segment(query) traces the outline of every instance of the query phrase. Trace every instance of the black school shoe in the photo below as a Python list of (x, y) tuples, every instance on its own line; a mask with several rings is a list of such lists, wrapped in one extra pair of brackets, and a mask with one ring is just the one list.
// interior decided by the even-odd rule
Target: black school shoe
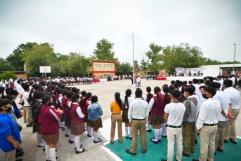
[(190, 157), (191, 155), (183, 152), (183, 154), (182, 155), (186, 157)]
[(223, 149), (219, 148), (217, 148), (217, 151), (221, 152), (225, 151)]
[(234, 139), (229, 139), (231, 143), (232, 141), (233, 144), (237, 144), (237, 141), (233, 140)]
[(99, 137), (97, 141), (96, 140), (92, 141), (96, 144), (100, 142), (102, 142), (102, 141)]
[(127, 151), (125, 152), (131, 155), (135, 155), (137, 154), (132, 152), (128, 149), (124, 150)]
[(159, 141), (155, 141), (154, 139), (155, 138), (151, 139), (151, 142), (155, 143), (153, 144), (158, 144)]
[(82, 148), (81, 151), (77, 151), (76, 147), (75, 149), (75, 153), (78, 154), (85, 152), (87, 150), (84, 148)]
[(149, 133), (153, 131), (151, 129), (147, 129), (146, 132), (150, 132)]
[(93, 136), (89, 134), (87, 134), (87, 138), (88, 136), (89, 138)]
[(16, 152), (16, 156), (15, 154), (16, 158), (20, 157), (24, 155), (24, 153), (23, 149), (17, 149)]
[(69, 139), (69, 143), (72, 144), (75, 142), (71, 140), (70, 141)]

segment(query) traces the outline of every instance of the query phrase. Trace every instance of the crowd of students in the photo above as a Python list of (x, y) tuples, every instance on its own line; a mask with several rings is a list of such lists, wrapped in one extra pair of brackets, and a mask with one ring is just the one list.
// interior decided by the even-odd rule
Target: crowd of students
[[(34, 133), (37, 133), (36, 137), (37, 147), (42, 147), (45, 152), (46, 161), (56, 161), (56, 149), (58, 148), (59, 134), (61, 128), (65, 133), (65, 137), (68, 138), (70, 144), (74, 144), (73, 151), (77, 154), (85, 152), (84, 145), (81, 144), (80, 137), (86, 130), (88, 138), (93, 136), (93, 143), (98, 143), (102, 141), (99, 136), (98, 131), (102, 126), (101, 116), (103, 112), (101, 107), (98, 103), (98, 97), (90, 92), (82, 91), (74, 87), (74, 88), (65, 87), (65, 85), (60, 83), (53, 83), (42, 82), (39, 84), (32, 84), (18, 80), (16, 85), (12, 89), (11, 87), (6, 89), (6, 95), (0, 99), (0, 118), (1, 122), (0, 131), (0, 147), (5, 153), (5, 160), (10, 161), (21, 160), (24, 153), (20, 145), (21, 143), (20, 131), (22, 127), (15, 119), (23, 117), (27, 127), (32, 128)], [(17, 104), (21, 104), (24, 112), (21, 112)]]
[(197, 141), (197, 135), (200, 135), (200, 155), (199, 159), (193, 157), (193, 160), (207, 161), (212, 161), (215, 151), (224, 152), (224, 143), (230, 142), (237, 145), (235, 122), (238, 116), (240, 109), (240, 91), (233, 87), (235, 85), (233, 81), (229, 79), (222, 79), (207, 77), (203, 79), (190, 81), (172, 81), (170, 85), (165, 84), (162, 88), (158, 87), (154, 87), (154, 93), (152, 94), (150, 86), (146, 88), (146, 96), (141, 89), (137, 88), (135, 92), (135, 96), (131, 97), (132, 91), (127, 88), (124, 98), (121, 98), (120, 93), (115, 93), (115, 99), (110, 105), (112, 114), (111, 117), (111, 135), (110, 143), (114, 144), (113, 140), (115, 131), (116, 123), (118, 124), (118, 142), (122, 144), (122, 130), (121, 121), (125, 123), (126, 139), (132, 139), (130, 149), (126, 149), (127, 154), (136, 155), (137, 137), (139, 133), (141, 140), (141, 147), (142, 153), (147, 153), (146, 132), (150, 132), (154, 129), (154, 135), (150, 142), (154, 143), (153, 147), (161, 141), (163, 137), (167, 137), (167, 159), (163, 156), (163, 161), (167, 160), (172, 161), (174, 156), (174, 144), (177, 147), (176, 160), (181, 161), (183, 156), (190, 157), (195, 149), (195, 144)]
[[(165, 84), (161, 87), (155, 87), (152, 94), (151, 86), (146, 88), (146, 94), (138, 87), (132, 96), (132, 89), (127, 89), (123, 98), (120, 93), (116, 92), (113, 100), (110, 104), (111, 118), (110, 143), (114, 144), (115, 129), (117, 123), (118, 131), (118, 142), (122, 144), (122, 123), (124, 123), (126, 139), (131, 139), (131, 144), (130, 149), (126, 149), (127, 154), (136, 155), (138, 133), (141, 139), (141, 147), (142, 153), (146, 153), (148, 148), (146, 142), (146, 132), (154, 131), (154, 137), (150, 140), (154, 145), (160, 143), (163, 137), (167, 137), (167, 160), (172, 161), (174, 153), (174, 145), (177, 145), (177, 151), (176, 160), (181, 161), (183, 155), (189, 157), (194, 151), (198, 134), (200, 137), (200, 161), (212, 161), (215, 150), (216, 151), (224, 152), (224, 142), (230, 142), (237, 144), (235, 124), (240, 108), (240, 93), (234, 86), (233, 81), (229, 79), (221, 80), (210, 77), (200, 80), (195, 79), (188, 82), (172, 81), (170, 85)], [(34, 133), (37, 133), (36, 138), (37, 147), (42, 147), (45, 152), (46, 161), (56, 161), (56, 149), (58, 148), (59, 134), (60, 128), (64, 131), (66, 139), (73, 145), (73, 153), (79, 154), (86, 151), (85, 147), (81, 143), (80, 136), (85, 132), (87, 137), (92, 137), (95, 144), (102, 142), (98, 131), (102, 126), (101, 116), (103, 115), (102, 107), (98, 103), (98, 97), (90, 92), (82, 91), (74, 87), (66, 87), (62, 82), (48, 82), (44, 81), (37, 83), (24, 81), (20, 79), (4, 90), (0, 100), (0, 147), (5, 153), (5, 160), (10, 161), (21, 161), (24, 154), (21, 144), (21, 139), (20, 132), (22, 128), (17, 119), (23, 117), (27, 127), (32, 128)], [(17, 104), (20, 103), (23, 111), (23, 114)]]

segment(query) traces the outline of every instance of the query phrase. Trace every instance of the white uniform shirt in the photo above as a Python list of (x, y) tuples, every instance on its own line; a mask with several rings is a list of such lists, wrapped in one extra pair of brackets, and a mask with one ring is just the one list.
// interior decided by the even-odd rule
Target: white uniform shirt
[(134, 119), (147, 119), (149, 114), (148, 105), (148, 103), (144, 100), (140, 98), (137, 98), (133, 101), (132, 101), (129, 107), (128, 114), (128, 118), (129, 120)]
[(137, 77), (136, 80), (136, 82), (139, 82), (137, 83), (141, 82), (141, 78), (139, 77)]
[(180, 103), (176, 103), (172, 102), (170, 103), (165, 106), (165, 110), (164, 110), (168, 115), (168, 117), (167, 124), (173, 126), (180, 126), (182, 124), (183, 118), (185, 111), (186, 108), (185, 108), (184, 104), (179, 102)]
[(230, 99), (232, 105), (232, 109), (240, 109), (240, 92), (234, 88), (233, 87), (229, 87), (225, 89), (224, 88), (224, 92), (226, 96)]
[(222, 111), (221, 106), (219, 102), (213, 98), (210, 98), (203, 102), (203, 103), (200, 110), (196, 125), (197, 129), (201, 129), (202, 128), (204, 123), (209, 124), (217, 124), (219, 120), (219, 118), (221, 111)]
[(26, 90), (23, 94), (23, 98), (22, 98), (24, 102), (24, 106), (26, 107), (30, 106), (29, 102), (28, 101), (29, 96), (29, 92), (26, 92)]
[[(217, 91), (216, 95), (214, 96), (214, 100), (215, 98), (218, 102), (219, 101), (220, 104), (225, 113), (228, 114), (229, 106), (230, 102), (231, 103), (228, 97), (226, 97), (224, 92), (222, 91)], [(219, 121), (226, 121), (229, 119), (227, 118), (226, 118), (221, 112), (219, 116)]]

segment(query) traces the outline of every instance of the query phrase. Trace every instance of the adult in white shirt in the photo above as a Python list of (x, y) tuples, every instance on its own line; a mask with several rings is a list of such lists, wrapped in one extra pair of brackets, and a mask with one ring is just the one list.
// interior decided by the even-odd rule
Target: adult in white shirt
[(140, 76), (137, 76), (136, 81), (136, 87), (141, 87), (141, 80)]
[(222, 109), (222, 111), (219, 115), (218, 129), (216, 137), (216, 141), (215, 146), (216, 144), (216, 150), (223, 152), (224, 148), (224, 137), (225, 129), (229, 126), (228, 109), (229, 111), (230, 101), (228, 97), (227, 98), (224, 92), (220, 90), (221, 84), (218, 82), (213, 82), (212, 85), (217, 91), (214, 97), (213, 98), (217, 100), (220, 104)]
[(231, 103), (231, 107), (232, 107), (231, 111), (232, 115), (232, 119), (230, 121), (230, 126), (228, 130), (228, 132), (230, 132), (231, 133), (226, 135), (228, 135), (227, 137), (232, 143), (237, 144), (236, 132), (236, 128), (235, 123), (237, 118), (240, 111), (240, 92), (236, 89), (232, 87), (233, 83), (232, 80), (224, 80), (224, 92), (226, 96), (230, 99)]
[(23, 95), (20, 101), (21, 102), (23, 102), (23, 111), (24, 121), (28, 122), (27, 123), (27, 127), (31, 127), (32, 125), (32, 109), (30, 103), (28, 102), (29, 94), (30, 91), (29, 84), (25, 83), (23, 83), (22, 86), (24, 90)]
[(203, 103), (200, 110), (198, 118), (196, 124), (197, 131), (200, 132), (200, 156), (199, 161), (213, 161), (213, 157), (215, 150), (215, 140), (217, 132), (217, 126), (219, 119), (220, 114), (222, 110), (221, 107), (220, 103), (215, 99), (213, 97), (216, 93), (216, 92), (215, 88), (209, 86), (204, 88), (204, 92), (203, 96), (207, 98)]
[(131, 148), (126, 150), (127, 153), (132, 155), (136, 155), (136, 151), (137, 143), (138, 136), (137, 135), (139, 130), (141, 141), (141, 145), (142, 153), (146, 153), (147, 149), (146, 142), (146, 129), (145, 125), (148, 120), (149, 111), (148, 107), (148, 103), (144, 100), (142, 98), (142, 90), (139, 88), (137, 88), (135, 92), (136, 99), (135, 100), (131, 102), (128, 112), (128, 118), (131, 122), (132, 132), (132, 139)]
[[(182, 159), (182, 151), (183, 146), (182, 139), (183, 141), (182, 135), (182, 131), (181, 124), (182, 126), (183, 117), (185, 112), (185, 108), (184, 104), (180, 103), (177, 99), (181, 96), (181, 92), (177, 90), (174, 90), (170, 92), (171, 96), (171, 103), (167, 104), (165, 107), (164, 119), (167, 120), (167, 136), (168, 144), (167, 161), (172, 161), (173, 160), (174, 150), (174, 141), (176, 142), (177, 150), (176, 160), (179, 161), (183, 160)], [(166, 161), (165, 159), (162, 159), (162, 161)]]

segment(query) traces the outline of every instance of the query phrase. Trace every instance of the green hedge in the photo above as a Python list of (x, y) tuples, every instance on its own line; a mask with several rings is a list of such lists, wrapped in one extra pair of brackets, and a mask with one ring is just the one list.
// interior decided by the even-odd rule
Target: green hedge
[(16, 79), (16, 74), (15, 76), (14, 72), (10, 71), (6, 71), (1, 74), (0, 75), (0, 80), (8, 80), (12, 78), (12, 79)]

